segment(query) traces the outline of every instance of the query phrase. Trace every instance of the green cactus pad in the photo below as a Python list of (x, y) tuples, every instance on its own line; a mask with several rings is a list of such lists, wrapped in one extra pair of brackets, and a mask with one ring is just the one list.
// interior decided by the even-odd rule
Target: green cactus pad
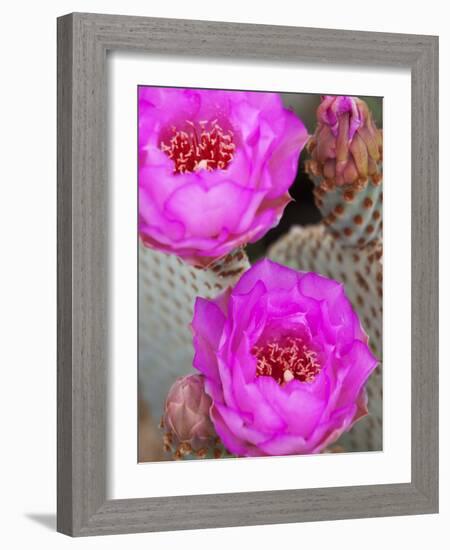
[(374, 182), (370, 179), (360, 190), (351, 185), (339, 186), (333, 185), (326, 181), (314, 177), (315, 183), (314, 195), (315, 201), (323, 216), (323, 222), (334, 237), (340, 240), (342, 246), (356, 247), (361, 248), (381, 238), (382, 232), (382, 188), (381, 181)]

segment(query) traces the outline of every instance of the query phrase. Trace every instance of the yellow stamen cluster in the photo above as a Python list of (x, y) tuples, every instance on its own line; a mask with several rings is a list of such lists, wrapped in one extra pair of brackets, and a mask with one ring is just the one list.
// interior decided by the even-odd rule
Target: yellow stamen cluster
[(302, 382), (311, 383), (320, 371), (321, 367), (317, 359), (317, 353), (306, 346), (300, 338), (289, 336), (266, 343), (261, 346), (255, 346), (252, 350), (253, 355), (257, 358), (257, 365), (256, 372), (257, 376), (270, 376), (276, 380), (280, 385), (287, 383), (295, 379)]
[(168, 155), (174, 162), (174, 172), (180, 174), (202, 170), (226, 169), (233, 158), (236, 148), (234, 141), (234, 135), (232, 130), (225, 131), (216, 120), (210, 121), (201, 121), (197, 123), (187, 120), (184, 129), (178, 129), (173, 125), (171, 129), (171, 137), (160, 140), (160, 149)]

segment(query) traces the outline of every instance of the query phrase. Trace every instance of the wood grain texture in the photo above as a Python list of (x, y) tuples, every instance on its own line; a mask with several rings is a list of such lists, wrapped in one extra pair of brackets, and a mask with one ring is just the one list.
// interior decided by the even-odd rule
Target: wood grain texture
[(412, 258), (412, 351), (412, 481), (419, 491), (428, 496), (437, 510), (438, 506), (438, 324), (439, 303), (438, 298), (438, 134), (438, 41), (435, 37), (421, 53), (412, 67), (412, 232), (411, 236)]
[(71, 286), (72, 276), (72, 230), (71, 226), (72, 212), (71, 170), (72, 166), (72, 102), (71, 98), (72, 78), (72, 64), (71, 60), (72, 42), (72, 22), (68, 17), (58, 21), (58, 49), (57, 66), (58, 100), (57, 109), (58, 113), (57, 132), (58, 153), (57, 158), (57, 176), (58, 180), (57, 191), (58, 216), (57, 223), (57, 276), (58, 280), (57, 303), (57, 360), (58, 364), (57, 379), (58, 402), (57, 409), (58, 440), (57, 451), (57, 467), (58, 471), (57, 482), (57, 529), (67, 532), (72, 523), (73, 497), (71, 425), (72, 426), (72, 292)]
[[(74, 536), (294, 522), (438, 512), (438, 503), (438, 200), (438, 38), (430, 36), (377, 33), (87, 14), (71, 14), (58, 19), (58, 531)], [(288, 62), (339, 63), (409, 67), (412, 75), (412, 483), (402, 484), (191, 496), (107, 501), (106, 496), (107, 469), (106, 430), (109, 314), (108, 309), (108, 216), (109, 204), (106, 168), (106, 51), (125, 49), (158, 54), (247, 58)]]

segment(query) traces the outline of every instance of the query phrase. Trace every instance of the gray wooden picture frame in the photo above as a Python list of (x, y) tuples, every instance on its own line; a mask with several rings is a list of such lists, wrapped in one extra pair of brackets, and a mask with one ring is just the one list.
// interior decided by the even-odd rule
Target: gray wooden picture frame
[[(58, 18), (58, 481), (57, 530), (73, 536), (266, 524), (429, 513), (438, 512), (438, 37), (379, 33), (75, 13)], [(349, 63), (410, 68), (412, 76), (412, 357), (412, 478), (411, 483), (119, 500), (106, 499), (106, 473), (108, 329), (108, 191), (106, 148), (106, 53), (111, 50), (131, 50), (153, 54), (189, 55), (322, 63)]]

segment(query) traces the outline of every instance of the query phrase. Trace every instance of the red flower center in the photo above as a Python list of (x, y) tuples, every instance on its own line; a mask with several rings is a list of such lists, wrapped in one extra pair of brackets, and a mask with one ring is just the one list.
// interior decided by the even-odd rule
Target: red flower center
[(186, 121), (186, 127), (182, 130), (173, 126), (168, 134), (160, 143), (160, 149), (164, 152), (173, 160), (175, 165), (174, 172), (178, 173), (195, 172), (202, 169), (211, 171), (217, 169), (226, 169), (229, 163), (233, 158), (236, 147), (232, 129), (225, 131), (216, 120), (212, 121), (201, 121), (197, 123)]
[(275, 379), (278, 384), (282, 385), (294, 379), (304, 382), (311, 383), (320, 371), (321, 367), (317, 359), (317, 353), (306, 346), (300, 338), (290, 336), (286, 336), (280, 339), (268, 342), (261, 346), (256, 346), (252, 349), (252, 353), (257, 359), (256, 376), (270, 376)]

